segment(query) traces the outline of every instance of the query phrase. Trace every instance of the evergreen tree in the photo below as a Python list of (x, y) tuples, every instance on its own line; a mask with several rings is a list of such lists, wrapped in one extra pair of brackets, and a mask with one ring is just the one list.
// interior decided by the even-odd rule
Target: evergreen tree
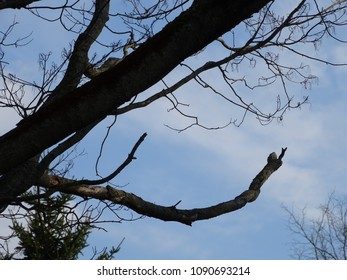
[[(92, 225), (88, 216), (84, 215), (80, 217), (75, 213), (71, 211), (74, 205), (70, 205), (75, 198), (73, 195), (61, 193), (54, 196), (35, 199), (30, 201), (31, 209), (26, 217), (26, 222), (22, 223), (13, 218), (10, 228), (14, 231), (14, 236), (18, 237), (19, 243), (15, 249), (15, 253), (8, 253), (2, 254), (2, 259), (11, 259), (18, 254), (23, 255), (23, 259), (40, 260), (73, 260), (77, 259), (83, 249), (88, 246), (87, 239), (92, 230)], [(105, 247), (96, 257), (96, 259), (113, 259), (115, 253), (119, 251), (119, 245), (117, 248), (113, 247), (108, 251)], [(37, 188), (34, 192), (31, 191), (23, 194), (28, 197), (38, 195), (41, 189)]]

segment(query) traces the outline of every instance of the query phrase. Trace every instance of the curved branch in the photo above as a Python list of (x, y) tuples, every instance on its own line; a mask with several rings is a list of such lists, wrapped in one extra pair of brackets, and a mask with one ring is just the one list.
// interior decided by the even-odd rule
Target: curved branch
[(144, 200), (135, 194), (126, 192), (112, 187), (108, 185), (107, 187), (86, 185), (72, 186), (76, 181), (64, 178), (58, 178), (59, 185), (45, 185), (46, 188), (53, 188), (62, 192), (84, 197), (94, 198), (100, 200), (108, 200), (116, 204), (123, 205), (142, 215), (159, 219), (165, 221), (176, 221), (191, 226), (193, 222), (213, 218), (237, 210), (245, 206), (247, 203), (255, 201), (260, 193), (260, 189), (266, 181), (282, 164), (282, 160), (287, 148), (284, 148), (278, 158), (276, 153), (271, 153), (267, 159), (267, 163), (261, 171), (255, 176), (248, 189), (233, 199), (209, 207), (190, 209), (176, 209), (177, 204), (172, 206), (162, 206)]
[(65, 185), (64, 187), (67, 187), (81, 185), (93, 185), (102, 184), (107, 182), (111, 180), (119, 174), (120, 174), (122, 170), (131, 163), (132, 160), (136, 159), (135, 154), (136, 151), (141, 144), (144, 140), (148, 133), (144, 133), (138, 140), (135, 144), (125, 161), (113, 172), (109, 175), (101, 179), (97, 180), (79, 180), (74, 182), (70, 184)]

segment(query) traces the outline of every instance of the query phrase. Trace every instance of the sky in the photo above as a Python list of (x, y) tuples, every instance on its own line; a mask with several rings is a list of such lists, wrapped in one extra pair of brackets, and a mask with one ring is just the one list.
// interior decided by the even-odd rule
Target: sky
[[(248, 188), (252, 180), (265, 165), (268, 155), (273, 152), (280, 153), (282, 148), (287, 147), (282, 167), (272, 175), (262, 188), (258, 199), (239, 210), (213, 219), (195, 222), (191, 227), (174, 222), (167, 222), (147, 217), (134, 221), (127, 221), (104, 224), (105, 230), (94, 230), (88, 240), (90, 247), (86, 248), (82, 257), (88, 259), (92, 252), (92, 247), (101, 248), (115, 246), (124, 238), (120, 252), (116, 254), (118, 259), (291, 259), (293, 235), (288, 228), (288, 214), (282, 207), (297, 210), (306, 207), (309, 217), (315, 217), (317, 207), (327, 201), (329, 195), (333, 192), (339, 196), (347, 195), (345, 179), (347, 149), (345, 143), (347, 132), (346, 89), (347, 67), (334, 67), (311, 61), (309, 71), (319, 79), (307, 90), (301, 85), (289, 85), (289, 92), (298, 100), (309, 94), (309, 103), (287, 112), (281, 122), (275, 120), (264, 127), (252, 115), (248, 115), (241, 127), (231, 125), (221, 130), (208, 130), (195, 126), (180, 133), (167, 127), (184, 128), (188, 123), (188, 119), (169, 109), (173, 106), (167, 99), (159, 100), (147, 107), (119, 116), (106, 141), (99, 168), (102, 175), (107, 175), (124, 160), (139, 137), (146, 131), (148, 136), (136, 152), (136, 158), (113, 182), (128, 192), (132, 192), (146, 200), (162, 205), (173, 205), (180, 201), (178, 207), (184, 209), (209, 206), (235, 197)], [(12, 22), (14, 14), (23, 27), (18, 26), (18, 31), (34, 30), (32, 42), (24, 49), (7, 50), (7, 57), (11, 62), (6, 69), (34, 80), (39, 75), (37, 62), (39, 52), (52, 51), (53, 57), (59, 57), (62, 46), (73, 37), (69, 34), (49, 36), (52, 32), (48, 24), (37, 25), (33, 17), (19, 11), (7, 13), (2, 11), (0, 15), (0, 27)], [(183, 108), (188, 113), (198, 115), (201, 122), (209, 126), (225, 125), (231, 118), (240, 120), (243, 112), (192, 83), (179, 90), (175, 95), (181, 102), (191, 105)], [(107, 118), (77, 146), (77, 152), (83, 152), (83, 156), (79, 157), (70, 173), (77, 178), (89, 176), (95, 179), (95, 162), (98, 156), (100, 145), (113, 118)], [(276, 96), (282, 89), (276, 84), (253, 93), (246, 91), (245, 95), (264, 108), (271, 110), (276, 104)], [(316, 54), (320, 57), (347, 63), (347, 52), (344, 46), (325, 39)], [(11, 129), (18, 120), (13, 111), (0, 109), (0, 134), (4, 133)], [(255, 79), (265, 70), (260, 65), (254, 68), (243, 66), (234, 74), (241, 77), (245, 75)], [(212, 59), (220, 55), (221, 46), (214, 44), (205, 50), (202, 59)], [(226, 90), (216, 72), (210, 72), (203, 76), (218, 88)], [(282, 53), (281, 61), (300, 65), (303, 59)], [(181, 70), (172, 73), (165, 79), (172, 83), (187, 72)], [(135, 212), (123, 210), (117, 214), (126, 219), (139, 217)], [(7, 224), (1, 221), (0, 236), (8, 231)], [(188, 61), (195, 66), (202, 65), (196, 57)], [(159, 83), (147, 92), (154, 92), (164, 87)], [(113, 219), (110, 213), (105, 218)]]

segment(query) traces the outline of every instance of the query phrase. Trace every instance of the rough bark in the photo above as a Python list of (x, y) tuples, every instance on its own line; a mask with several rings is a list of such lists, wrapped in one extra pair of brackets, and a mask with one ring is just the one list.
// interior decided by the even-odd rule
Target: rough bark
[(65, 138), (71, 134), (96, 121), (105, 117), (115, 109), (154, 84), (177, 66), (181, 61), (200, 50), (211, 42), (249, 17), (271, 1), (269, 0), (252, 0), (222, 1), (203, 0), (195, 1), (191, 8), (184, 12), (160, 32), (138, 48), (115, 67), (99, 76), (82, 86), (70, 92), (56, 102), (52, 102), (25, 120), (17, 127), (0, 138), (0, 174), (3, 174)]

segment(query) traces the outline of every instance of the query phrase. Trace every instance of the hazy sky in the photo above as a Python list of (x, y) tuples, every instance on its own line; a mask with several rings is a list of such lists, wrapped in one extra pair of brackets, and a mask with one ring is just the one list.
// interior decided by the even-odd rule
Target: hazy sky
[[(290, 259), (292, 235), (288, 229), (288, 215), (281, 206), (298, 209), (306, 207), (311, 215), (316, 215), (314, 209), (326, 201), (332, 191), (339, 195), (347, 195), (345, 176), (347, 167), (345, 138), (347, 134), (346, 81), (347, 68), (336, 68), (315, 62), (310, 62), (310, 72), (319, 77), (309, 90), (300, 85), (289, 86), (289, 93), (299, 101), (309, 94), (309, 104), (287, 112), (282, 122), (273, 121), (270, 125), (263, 126), (250, 114), (239, 128), (232, 125), (220, 130), (207, 130), (197, 127), (193, 127), (181, 133), (171, 130), (166, 125), (182, 129), (190, 121), (173, 111), (168, 112), (172, 105), (165, 98), (145, 108), (119, 116), (107, 140), (99, 168), (103, 176), (107, 175), (123, 161), (141, 134), (147, 132), (148, 136), (137, 151), (137, 158), (113, 183), (154, 203), (170, 206), (182, 200), (178, 207), (185, 209), (204, 207), (233, 198), (248, 188), (251, 181), (264, 166), (270, 152), (280, 153), (282, 147), (288, 147), (283, 165), (265, 184), (257, 200), (238, 211), (210, 220), (196, 222), (190, 227), (174, 222), (165, 222), (150, 218), (144, 218), (136, 221), (105, 224), (106, 231), (94, 231), (88, 240), (91, 246), (99, 248), (116, 245), (125, 237), (121, 250), (116, 257), (120, 259)], [(33, 17), (21, 11), (1, 12), (0, 14), (0, 26), (8, 25), (16, 13), (16, 20), (26, 27), (18, 25), (18, 30), (34, 30), (32, 43), (28, 47), (4, 50), (10, 63), (7, 69), (29, 79), (38, 79), (38, 53), (51, 51), (58, 60), (62, 49), (72, 37), (53, 32), (48, 23), (37, 25)], [(243, 113), (205, 89), (189, 83), (174, 95), (182, 102), (191, 106), (182, 108), (188, 113), (199, 116), (202, 123), (211, 126), (223, 125), (231, 119), (241, 119)], [(99, 152), (99, 146), (105, 135), (107, 126), (113, 122), (111, 118), (104, 121), (79, 144), (78, 151), (85, 153), (76, 162), (71, 174), (78, 178), (85, 177), (95, 178), (94, 164)], [(276, 105), (276, 97), (283, 90), (275, 84), (252, 93), (246, 92), (246, 96), (270, 112)], [(315, 55), (338, 62), (347, 62), (346, 47), (325, 39)], [(2, 135), (18, 121), (12, 111), (0, 109), (0, 131)], [(245, 64), (234, 75), (241, 77), (245, 75), (255, 79), (262, 75), (262, 66), (251, 68)], [(218, 73), (211, 71), (204, 76), (220, 90), (227, 90), (218, 77)], [(280, 62), (298, 65), (302, 62), (300, 57), (280, 53)], [(219, 55), (220, 46), (216, 44), (206, 49), (203, 58), (212, 59)], [(134, 212), (121, 210), (118, 214), (124, 218), (139, 217)], [(166, 80), (169, 84), (185, 73), (174, 71)], [(197, 66), (202, 63), (193, 57), (190, 64)], [(3, 222), (0, 226), (1, 235), (6, 231), (6, 226)], [(85, 250), (85, 258), (89, 257), (92, 251), (90, 247)], [(153, 88), (151, 92), (162, 89), (164, 85), (160, 84)], [(110, 213), (106, 218), (113, 219)]]

